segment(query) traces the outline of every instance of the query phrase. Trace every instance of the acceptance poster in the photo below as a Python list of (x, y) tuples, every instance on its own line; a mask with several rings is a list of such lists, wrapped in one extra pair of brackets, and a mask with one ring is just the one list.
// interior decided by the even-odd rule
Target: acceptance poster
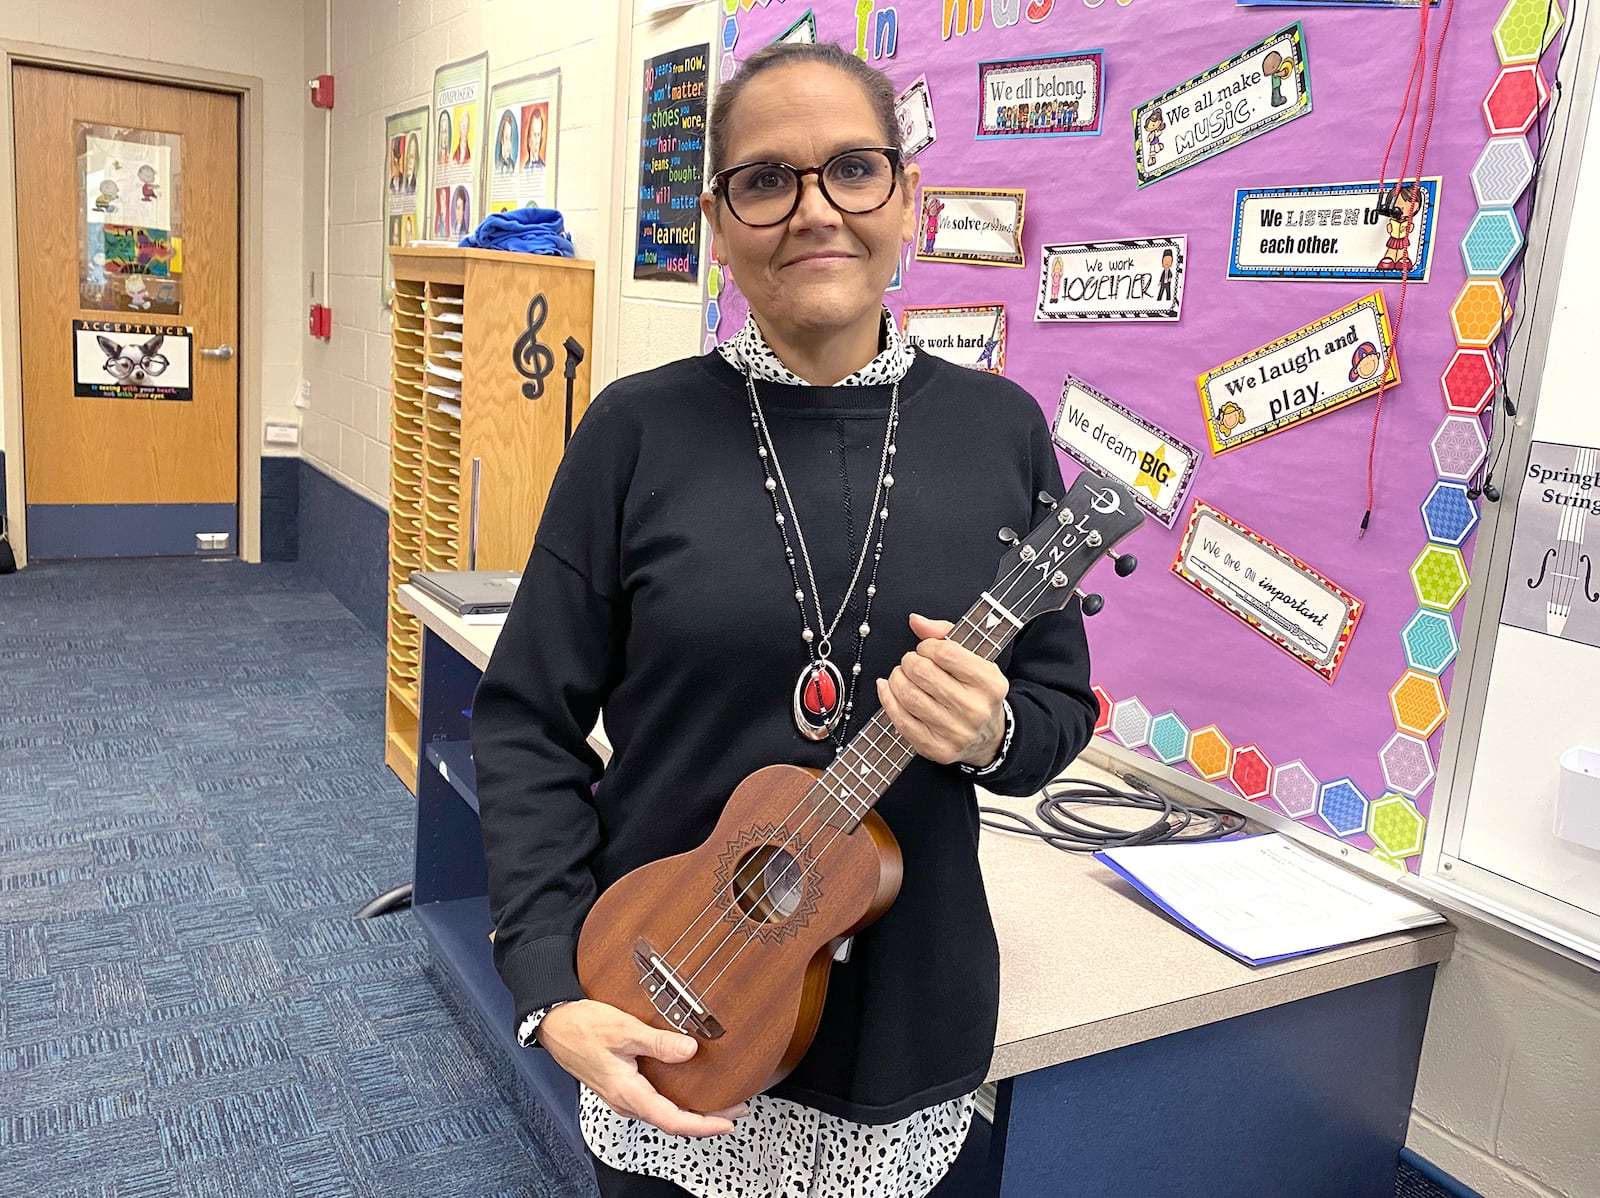
[[(383, 228), (386, 248), (408, 246), (425, 234), (421, 227), (422, 201), (427, 194), (427, 160), (424, 151), (428, 129), (429, 108), (419, 107), (387, 117), (385, 131), (386, 184), (383, 203)], [(386, 251), (383, 256), (383, 302), (388, 305), (393, 291), (392, 267)]]
[(442, 67), (435, 71), (432, 116), (434, 139), (432, 159), (432, 201), (429, 228), (432, 239), (458, 240), (472, 232), (482, 214), (482, 182), (481, 159), (483, 112), (487, 99), (488, 55), (481, 55)]
[(696, 282), (701, 218), (698, 200), (702, 189), (708, 85), (707, 64), (709, 43), (684, 48), (650, 59), (645, 65), (643, 115), (640, 146), (639, 205), (634, 277)]
[(190, 402), (193, 398), (190, 372), (193, 329), (185, 326), (74, 320), (72, 324), (74, 361), (74, 397)]
[(491, 122), (488, 158), (487, 213), (503, 212), (523, 207), (555, 208), (560, 74), (558, 70), (497, 83), (491, 87), (489, 109)]

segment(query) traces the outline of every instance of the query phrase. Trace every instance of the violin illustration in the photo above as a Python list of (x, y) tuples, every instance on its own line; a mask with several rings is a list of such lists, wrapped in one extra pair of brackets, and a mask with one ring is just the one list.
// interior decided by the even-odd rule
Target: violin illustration
[(1546, 610), (1546, 630), (1550, 635), (1561, 636), (1572, 609), (1576, 593), (1591, 603), (1600, 603), (1600, 593), (1594, 589), (1592, 559), (1584, 549), (1585, 526), (1590, 512), (1579, 481), (1594, 478), (1600, 452), (1592, 448), (1579, 450), (1572, 474), (1574, 481), (1568, 483), (1555, 541), (1542, 555), (1537, 578), (1529, 577), (1526, 585), (1535, 591), (1549, 579), (1550, 585)]

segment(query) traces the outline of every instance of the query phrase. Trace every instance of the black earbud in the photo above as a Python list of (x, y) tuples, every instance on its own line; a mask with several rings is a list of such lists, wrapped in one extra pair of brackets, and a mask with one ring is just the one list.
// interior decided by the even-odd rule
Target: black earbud
[(1498, 503), (1501, 497), (1501, 493), (1499, 489), (1491, 483), (1486, 483), (1483, 490), (1484, 496), (1492, 502)]

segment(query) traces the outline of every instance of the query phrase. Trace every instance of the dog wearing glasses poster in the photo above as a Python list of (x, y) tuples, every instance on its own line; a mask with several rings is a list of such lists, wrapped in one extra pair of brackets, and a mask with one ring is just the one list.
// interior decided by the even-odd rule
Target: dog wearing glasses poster
[(188, 402), (192, 400), (191, 371), (192, 327), (77, 320), (73, 323), (75, 397)]

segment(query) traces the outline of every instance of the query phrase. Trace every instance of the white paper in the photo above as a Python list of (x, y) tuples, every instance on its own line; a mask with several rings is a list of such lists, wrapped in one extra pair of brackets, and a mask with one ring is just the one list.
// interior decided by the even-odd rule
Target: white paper
[(1443, 921), (1443, 915), (1275, 834), (1195, 844), (1165, 844), (1105, 850), (1095, 856), (1109, 859), (1135, 878), (1162, 905), (1206, 939), (1251, 963), (1322, 949)]

